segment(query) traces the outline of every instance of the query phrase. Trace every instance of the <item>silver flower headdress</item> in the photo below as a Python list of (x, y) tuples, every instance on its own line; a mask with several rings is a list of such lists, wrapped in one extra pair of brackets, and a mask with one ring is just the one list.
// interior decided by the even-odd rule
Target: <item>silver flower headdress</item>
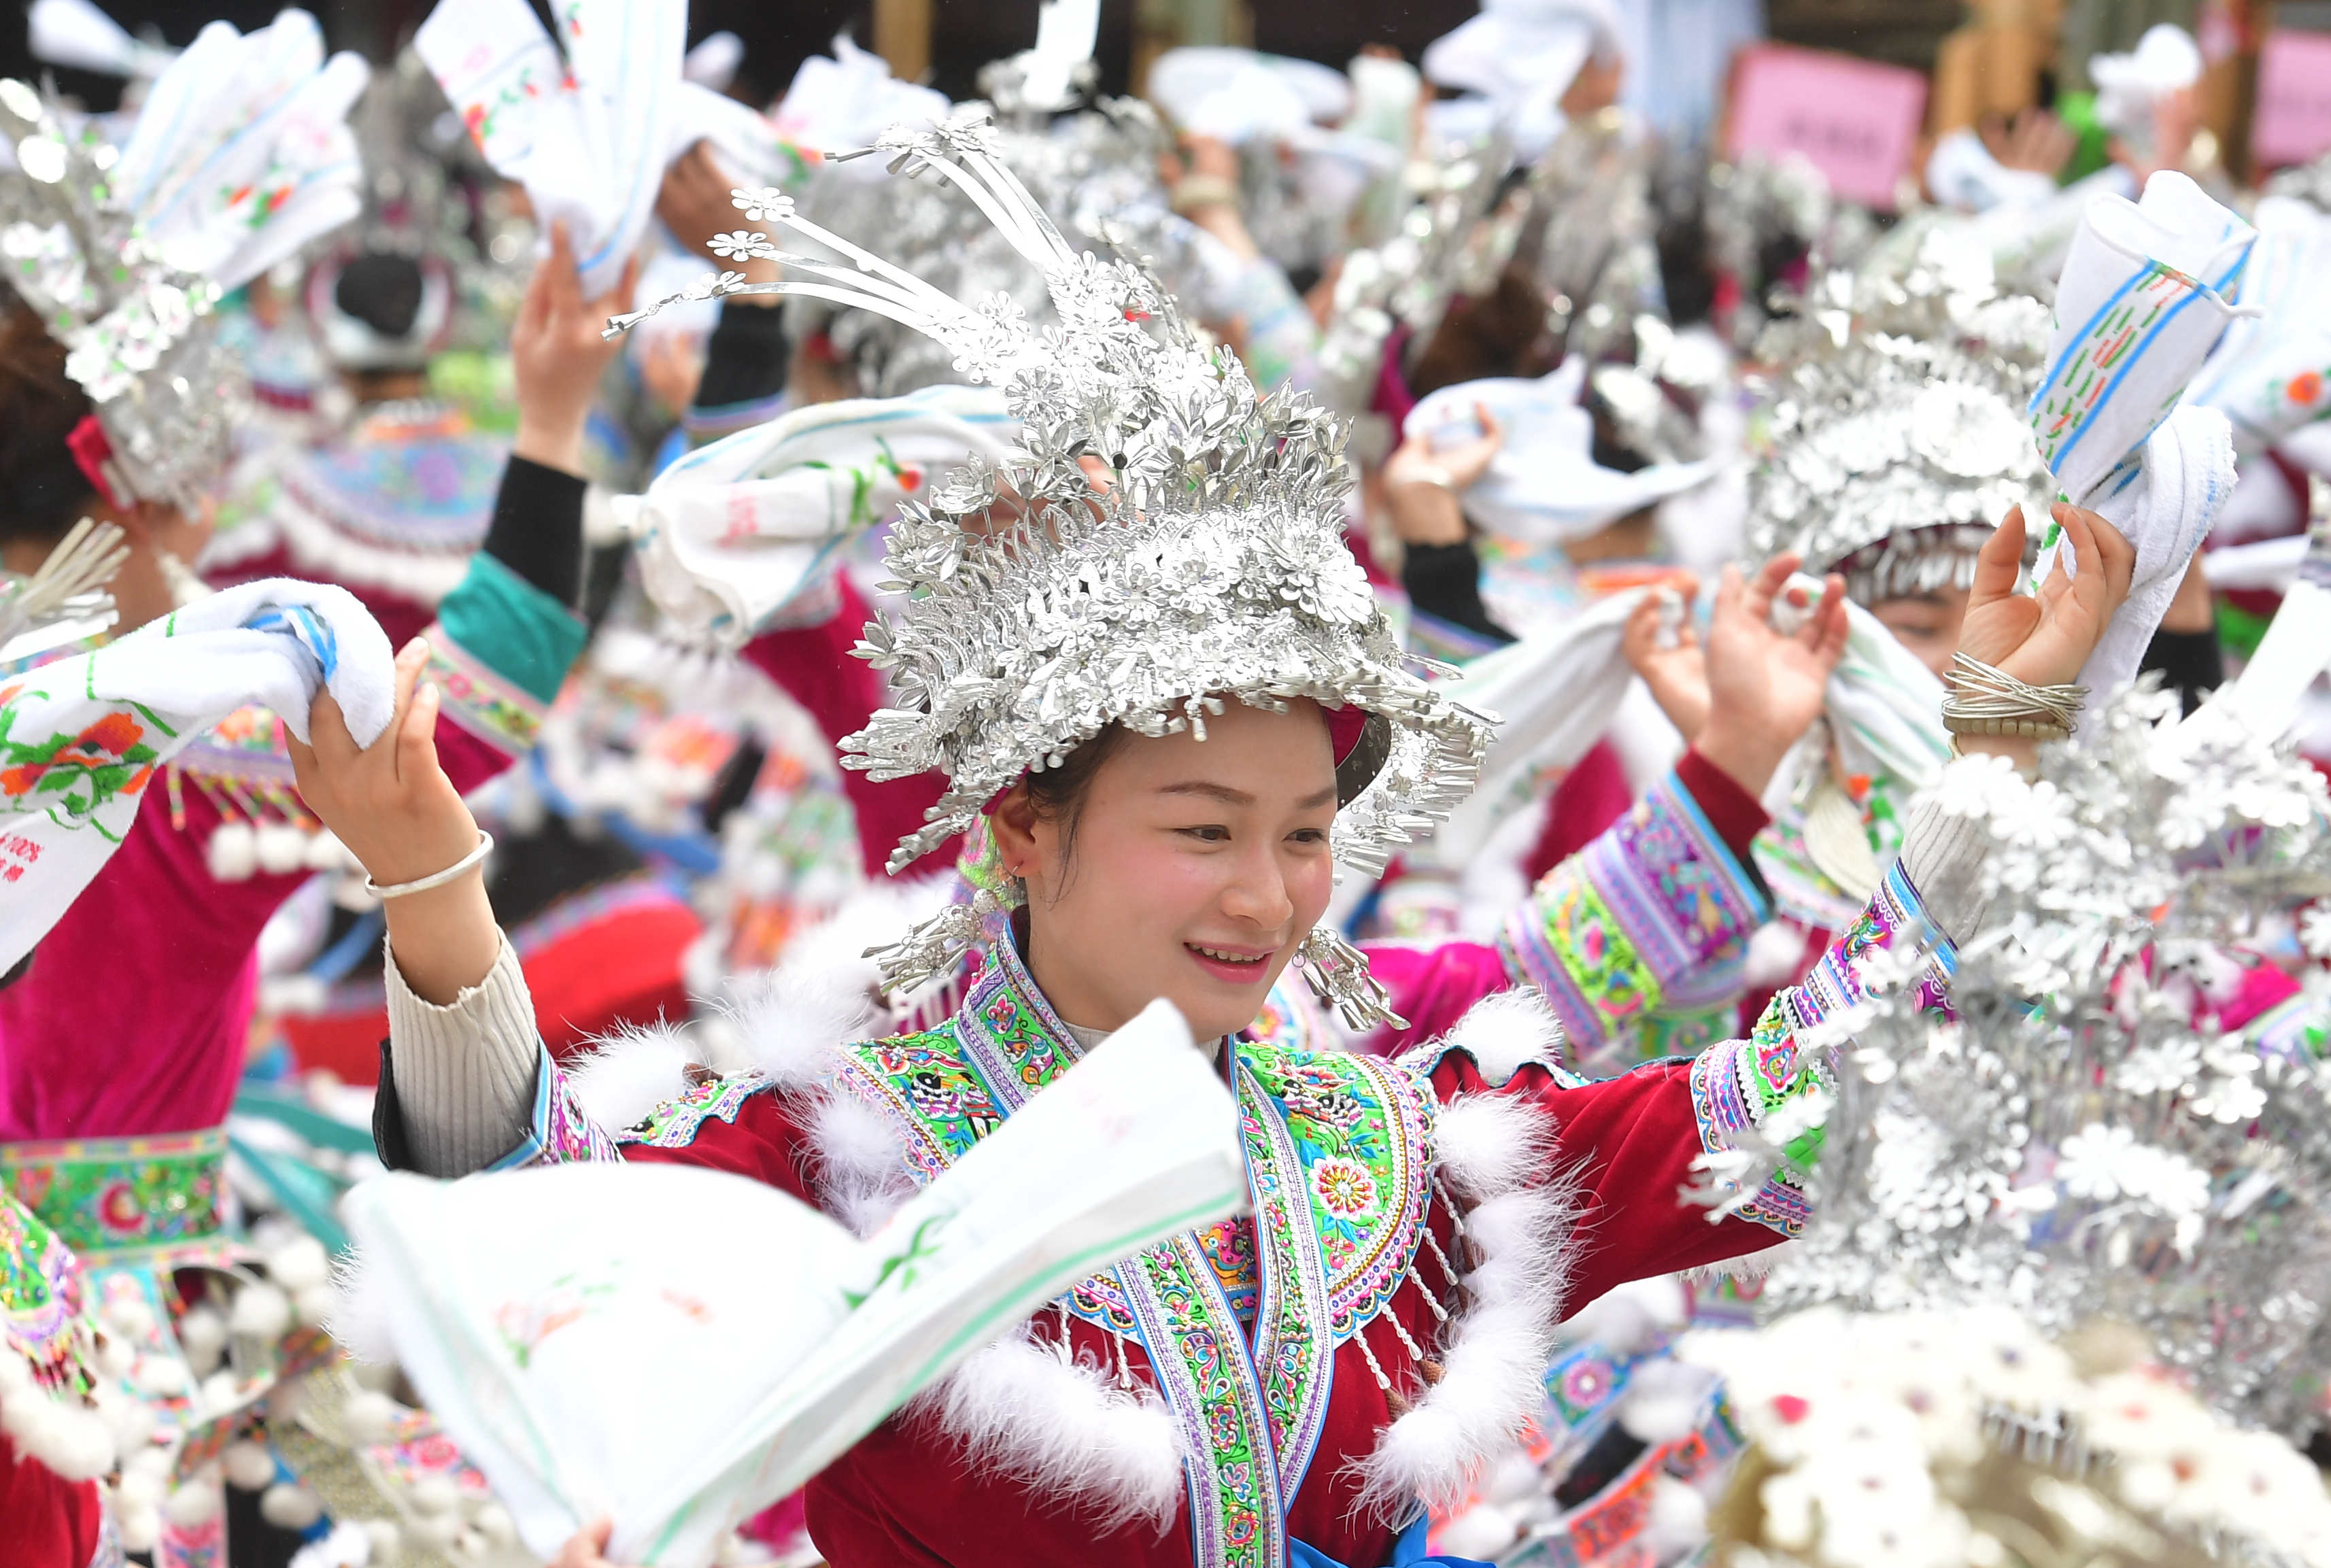
[(1871, 998), (1841, 1060), (1810, 1185), (1815, 1214), (1769, 1281), (1764, 1300), (1782, 1309), (1823, 1301), (1880, 1311), (1979, 1303), (2011, 1306), (2054, 1335), (2101, 1319), (2143, 1330), (2155, 1356), (2222, 1413), (2303, 1440), (2324, 1421), (2331, 1293), (2331, 1067), (2317, 1055), (2327, 1016), (2319, 968), (2294, 988), (2265, 956), (2295, 934), (2311, 955), (2331, 953), (2331, 916), (2317, 900), (2331, 891), (2331, 799), (2319, 774), (2288, 746), (2269, 745), (2214, 705), (2181, 722), (2174, 694), (2131, 689), (2102, 712), (2088, 744), (2047, 748), (2039, 781), (2027, 783), (1994, 758), (1965, 757), (1945, 774), (1932, 803), (1986, 847), (1979, 869), (1950, 889), (1955, 908), (1983, 911), (1975, 933), (1960, 946), (1948, 1018), (1925, 1009), (1910, 964), (1874, 954), (1859, 962)]
[(0, 133), (14, 154), (14, 169), (0, 174), (0, 267), (68, 353), (67, 372), (88, 394), (111, 451), (103, 470), (117, 499), (152, 499), (186, 507), (224, 459), (247, 383), (207, 320), (221, 296), (356, 214), (357, 148), (343, 119), (368, 74), (361, 60), (347, 52), (325, 61), (319, 28), (305, 12), (285, 11), (268, 27), (245, 35), (215, 22), (161, 74), (126, 146), (115, 147), (87, 120), (76, 125), (23, 81), (0, 80)]
[(1760, 345), (1759, 357), (1775, 366), (1765, 397), (1765, 450), (1751, 479), (1753, 555), (1798, 550), (1809, 573), (1842, 572), (1857, 603), (1971, 584), (1975, 552), (2010, 506), (2049, 498), (2055, 487), (2040, 458), (2024, 409), (2047, 347), (2050, 315), (2039, 299), (1998, 290), (1988, 252), (1964, 232), (1913, 225), (1852, 271), (1828, 271), (1798, 303), (1798, 314), (1774, 322)]
[[(1410, 669), (1341, 533), (1349, 480), (1338, 423), (1299, 394), (1259, 394), (1233, 354), (1204, 346), (1146, 271), (1130, 261), (1076, 252), (998, 156), (992, 127), (956, 119), (938, 127), (895, 128), (877, 143), (895, 172), (934, 175), (958, 187), (1044, 276), (1059, 325), (1033, 330), (1008, 295), (968, 304), (801, 217), (782, 193), (738, 194), (746, 217), (796, 234), (842, 262), (786, 254), (760, 232), (730, 235), (735, 251), (780, 261), (785, 279), (756, 286), (729, 272), (701, 285), (699, 295), (782, 291), (887, 315), (946, 344), (964, 375), (1001, 386), (1023, 432), (1005, 461), (960, 469), (893, 522), (886, 560), (899, 608), (868, 625), (858, 652), (888, 674), (894, 703), (842, 744), (844, 764), (882, 780), (939, 770), (950, 788), (890, 860), (894, 871), (966, 827), (1025, 773), (1051, 766), (1112, 722), (1149, 736), (1204, 728), (1226, 698), (1269, 708), (1302, 698), (1369, 716), (1346, 769), (1335, 847), (1343, 862), (1370, 872), (1472, 789), (1494, 721), (1442, 695)], [(1364, 784), (1354, 760), (1382, 758)], [(621, 330), (659, 307), (610, 322)]]
[(131, 496), (187, 504), (198, 484), (224, 458), (240, 385), (237, 368), (209, 331), (197, 329), (223, 293), (214, 280), (171, 267), (114, 195), (110, 176), (119, 154), (90, 126), (70, 132), (39, 96), (20, 81), (0, 81), (0, 132), (15, 149), (17, 172), (0, 178), (0, 256), (17, 291), (68, 349), (67, 372), (89, 396), (109, 441), (113, 475)]
[[(1171, 144), (1148, 105), (1130, 99), (1102, 99), (1095, 107), (1048, 124), (998, 126), (994, 130), (995, 153), (1057, 226), (1069, 234), (1163, 261), (1171, 278), (1191, 272), (1156, 172), (1157, 157)], [(797, 213), (823, 229), (843, 234), (879, 234), (890, 264), (958, 299), (983, 299), (1007, 290), (1037, 328), (1053, 325), (1044, 279), (979, 207), (944, 182), (873, 177), (847, 160), (814, 164), (794, 195)], [(884, 397), (964, 379), (948, 347), (894, 318), (798, 296), (787, 304), (789, 333), (822, 328), (856, 371), (861, 394)], [(986, 115), (985, 106), (967, 105), (956, 111), (965, 120)]]

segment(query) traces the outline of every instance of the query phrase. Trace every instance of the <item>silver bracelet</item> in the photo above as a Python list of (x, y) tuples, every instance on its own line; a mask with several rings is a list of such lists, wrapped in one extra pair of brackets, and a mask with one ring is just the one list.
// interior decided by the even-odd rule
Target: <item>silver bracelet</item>
[(368, 874), (364, 884), (365, 891), (376, 898), (384, 901), (431, 890), (453, 881), (483, 861), (496, 845), (491, 833), (480, 828), (478, 845), (450, 867), (421, 879), (385, 887), (378, 886)]
[(2065, 739), (2077, 729), (2076, 717), (2085, 708), (2087, 688), (2075, 684), (2034, 686), (1961, 652), (1955, 654), (1949, 688), (1940, 711), (1946, 730), (1959, 735), (2021, 736), (2039, 739)]

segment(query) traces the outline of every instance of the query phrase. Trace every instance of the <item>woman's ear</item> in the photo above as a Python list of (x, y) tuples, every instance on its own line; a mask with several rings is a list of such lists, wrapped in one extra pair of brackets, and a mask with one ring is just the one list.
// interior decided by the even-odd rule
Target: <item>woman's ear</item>
[(996, 845), (1001, 864), (1009, 874), (1024, 877), (1037, 858), (1037, 814), (1032, 798), (1023, 780), (1008, 791), (989, 813), (990, 830)]

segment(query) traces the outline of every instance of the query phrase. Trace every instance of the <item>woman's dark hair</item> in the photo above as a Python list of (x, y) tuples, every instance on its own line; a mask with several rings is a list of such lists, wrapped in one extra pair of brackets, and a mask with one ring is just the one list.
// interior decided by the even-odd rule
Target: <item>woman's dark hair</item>
[(423, 304), (424, 290), (423, 272), (415, 259), (399, 253), (376, 251), (357, 255), (347, 262), (335, 282), (334, 301), (339, 310), (360, 321), (385, 338), (401, 339), (413, 332)]
[(1412, 395), (1421, 398), (1440, 388), (1478, 379), (1509, 376), (1532, 377), (1545, 374), (1559, 357), (1559, 347), (1549, 332), (1546, 292), (1518, 267), (1507, 267), (1488, 294), (1453, 298), (1436, 331), (1417, 352), (1407, 376)]
[(1072, 860), (1078, 827), (1094, 779), (1104, 764), (1121, 746), (1128, 733), (1122, 725), (1114, 722), (1068, 752), (1060, 766), (1029, 772), (1026, 780), (1029, 797), (1039, 819), (1058, 824), (1061, 834), (1061, 852), (1064, 865)]
[(9, 290), (0, 288), (0, 542), (31, 539), (50, 544), (61, 538), (95, 502), (94, 489), (73, 459), (66, 439), (91, 408), (84, 393), (65, 373), (67, 350), (46, 331), (38, 316)]

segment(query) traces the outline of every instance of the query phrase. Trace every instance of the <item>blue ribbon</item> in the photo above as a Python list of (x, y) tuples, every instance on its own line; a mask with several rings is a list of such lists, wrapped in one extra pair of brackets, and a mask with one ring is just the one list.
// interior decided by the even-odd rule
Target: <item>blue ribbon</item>
[[(1427, 1520), (1420, 1516), (1394, 1542), (1392, 1555), (1384, 1568), (1497, 1568), (1496, 1564), (1479, 1560), (1427, 1554)], [(1300, 1541), (1289, 1541), (1289, 1568), (1347, 1568), (1326, 1554)]]

